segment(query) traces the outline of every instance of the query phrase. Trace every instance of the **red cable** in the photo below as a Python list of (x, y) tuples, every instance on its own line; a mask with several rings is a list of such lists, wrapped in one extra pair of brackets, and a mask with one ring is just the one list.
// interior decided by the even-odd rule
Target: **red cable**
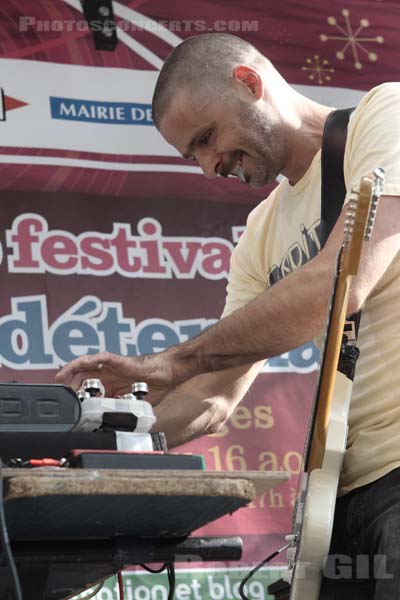
[(40, 459), (31, 459), (30, 458), (29, 463), (32, 467), (49, 466), (61, 466), (60, 460), (58, 460), (50, 458), (44, 458)]
[(124, 586), (123, 582), (122, 571), (118, 571), (117, 576), (118, 582), (119, 596), (119, 600), (124, 600)]

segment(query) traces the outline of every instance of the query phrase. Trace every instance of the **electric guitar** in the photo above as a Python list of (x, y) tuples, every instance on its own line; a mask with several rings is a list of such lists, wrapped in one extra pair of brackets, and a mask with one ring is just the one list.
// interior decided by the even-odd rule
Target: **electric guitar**
[[(362, 178), (358, 192), (353, 191), (349, 203), (343, 242), (338, 257), (328, 317), (318, 383), (306, 443), (300, 489), (294, 513), (293, 534), (287, 538), (290, 543), (287, 556), (288, 569), (283, 578), (291, 584), (290, 600), (318, 600), (320, 591), (324, 562), (329, 552), (338, 484), (347, 440), (347, 424), (355, 362), (351, 370), (340, 367), (341, 352), (344, 348), (343, 341), (347, 339), (347, 349), (351, 348), (349, 337), (344, 338), (346, 315), (351, 280), (358, 272), (363, 242), (370, 238), (378, 201), (383, 183), (384, 173), (382, 169), (376, 169), (373, 173)], [(356, 336), (351, 339), (355, 345)]]

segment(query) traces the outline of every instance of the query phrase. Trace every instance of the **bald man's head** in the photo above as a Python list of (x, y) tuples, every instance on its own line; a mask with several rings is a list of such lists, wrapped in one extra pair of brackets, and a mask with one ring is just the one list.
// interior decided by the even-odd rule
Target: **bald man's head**
[(170, 105), (177, 92), (185, 91), (194, 97), (222, 97), (229, 93), (229, 82), (232, 76), (232, 71), (235, 66), (242, 64), (257, 66), (268, 64), (267, 59), (253, 46), (241, 38), (227, 34), (210, 33), (189, 38), (174, 49), (168, 57), (161, 70), (155, 88), (152, 105), (153, 119), (157, 127)]

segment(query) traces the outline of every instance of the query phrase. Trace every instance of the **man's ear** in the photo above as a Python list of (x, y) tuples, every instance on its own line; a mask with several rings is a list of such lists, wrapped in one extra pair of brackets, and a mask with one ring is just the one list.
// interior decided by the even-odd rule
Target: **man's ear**
[(238, 83), (245, 88), (246, 92), (251, 94), (254, 100), (258, 100), (263, 97), (264, 92), (264, 88), (263, 81), (259, 73), (251, 67), (243, 65), (238, 66), (234, 67), (233, 71), (233, 75), (234, 81)]

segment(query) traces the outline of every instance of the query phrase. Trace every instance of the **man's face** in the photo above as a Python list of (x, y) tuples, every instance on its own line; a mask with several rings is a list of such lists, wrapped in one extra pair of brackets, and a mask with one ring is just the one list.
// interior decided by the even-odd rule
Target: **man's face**
[(218, 97), (192, 98), (189, 94), (181, 92), (174, 100), (171, 106), (161, 120), (160, 131), (164, 138), (171, 144), (186, 158), (196, 161), (208, 178), (233, 175), (253, 188), (258, 188), (274, 180), (282, 170), (287, 159), (287, 154), (284, 131), (277, 112), (271, 109), (268, 114), (253, 103), (248, 103), (228, 95), (223, 98)]

